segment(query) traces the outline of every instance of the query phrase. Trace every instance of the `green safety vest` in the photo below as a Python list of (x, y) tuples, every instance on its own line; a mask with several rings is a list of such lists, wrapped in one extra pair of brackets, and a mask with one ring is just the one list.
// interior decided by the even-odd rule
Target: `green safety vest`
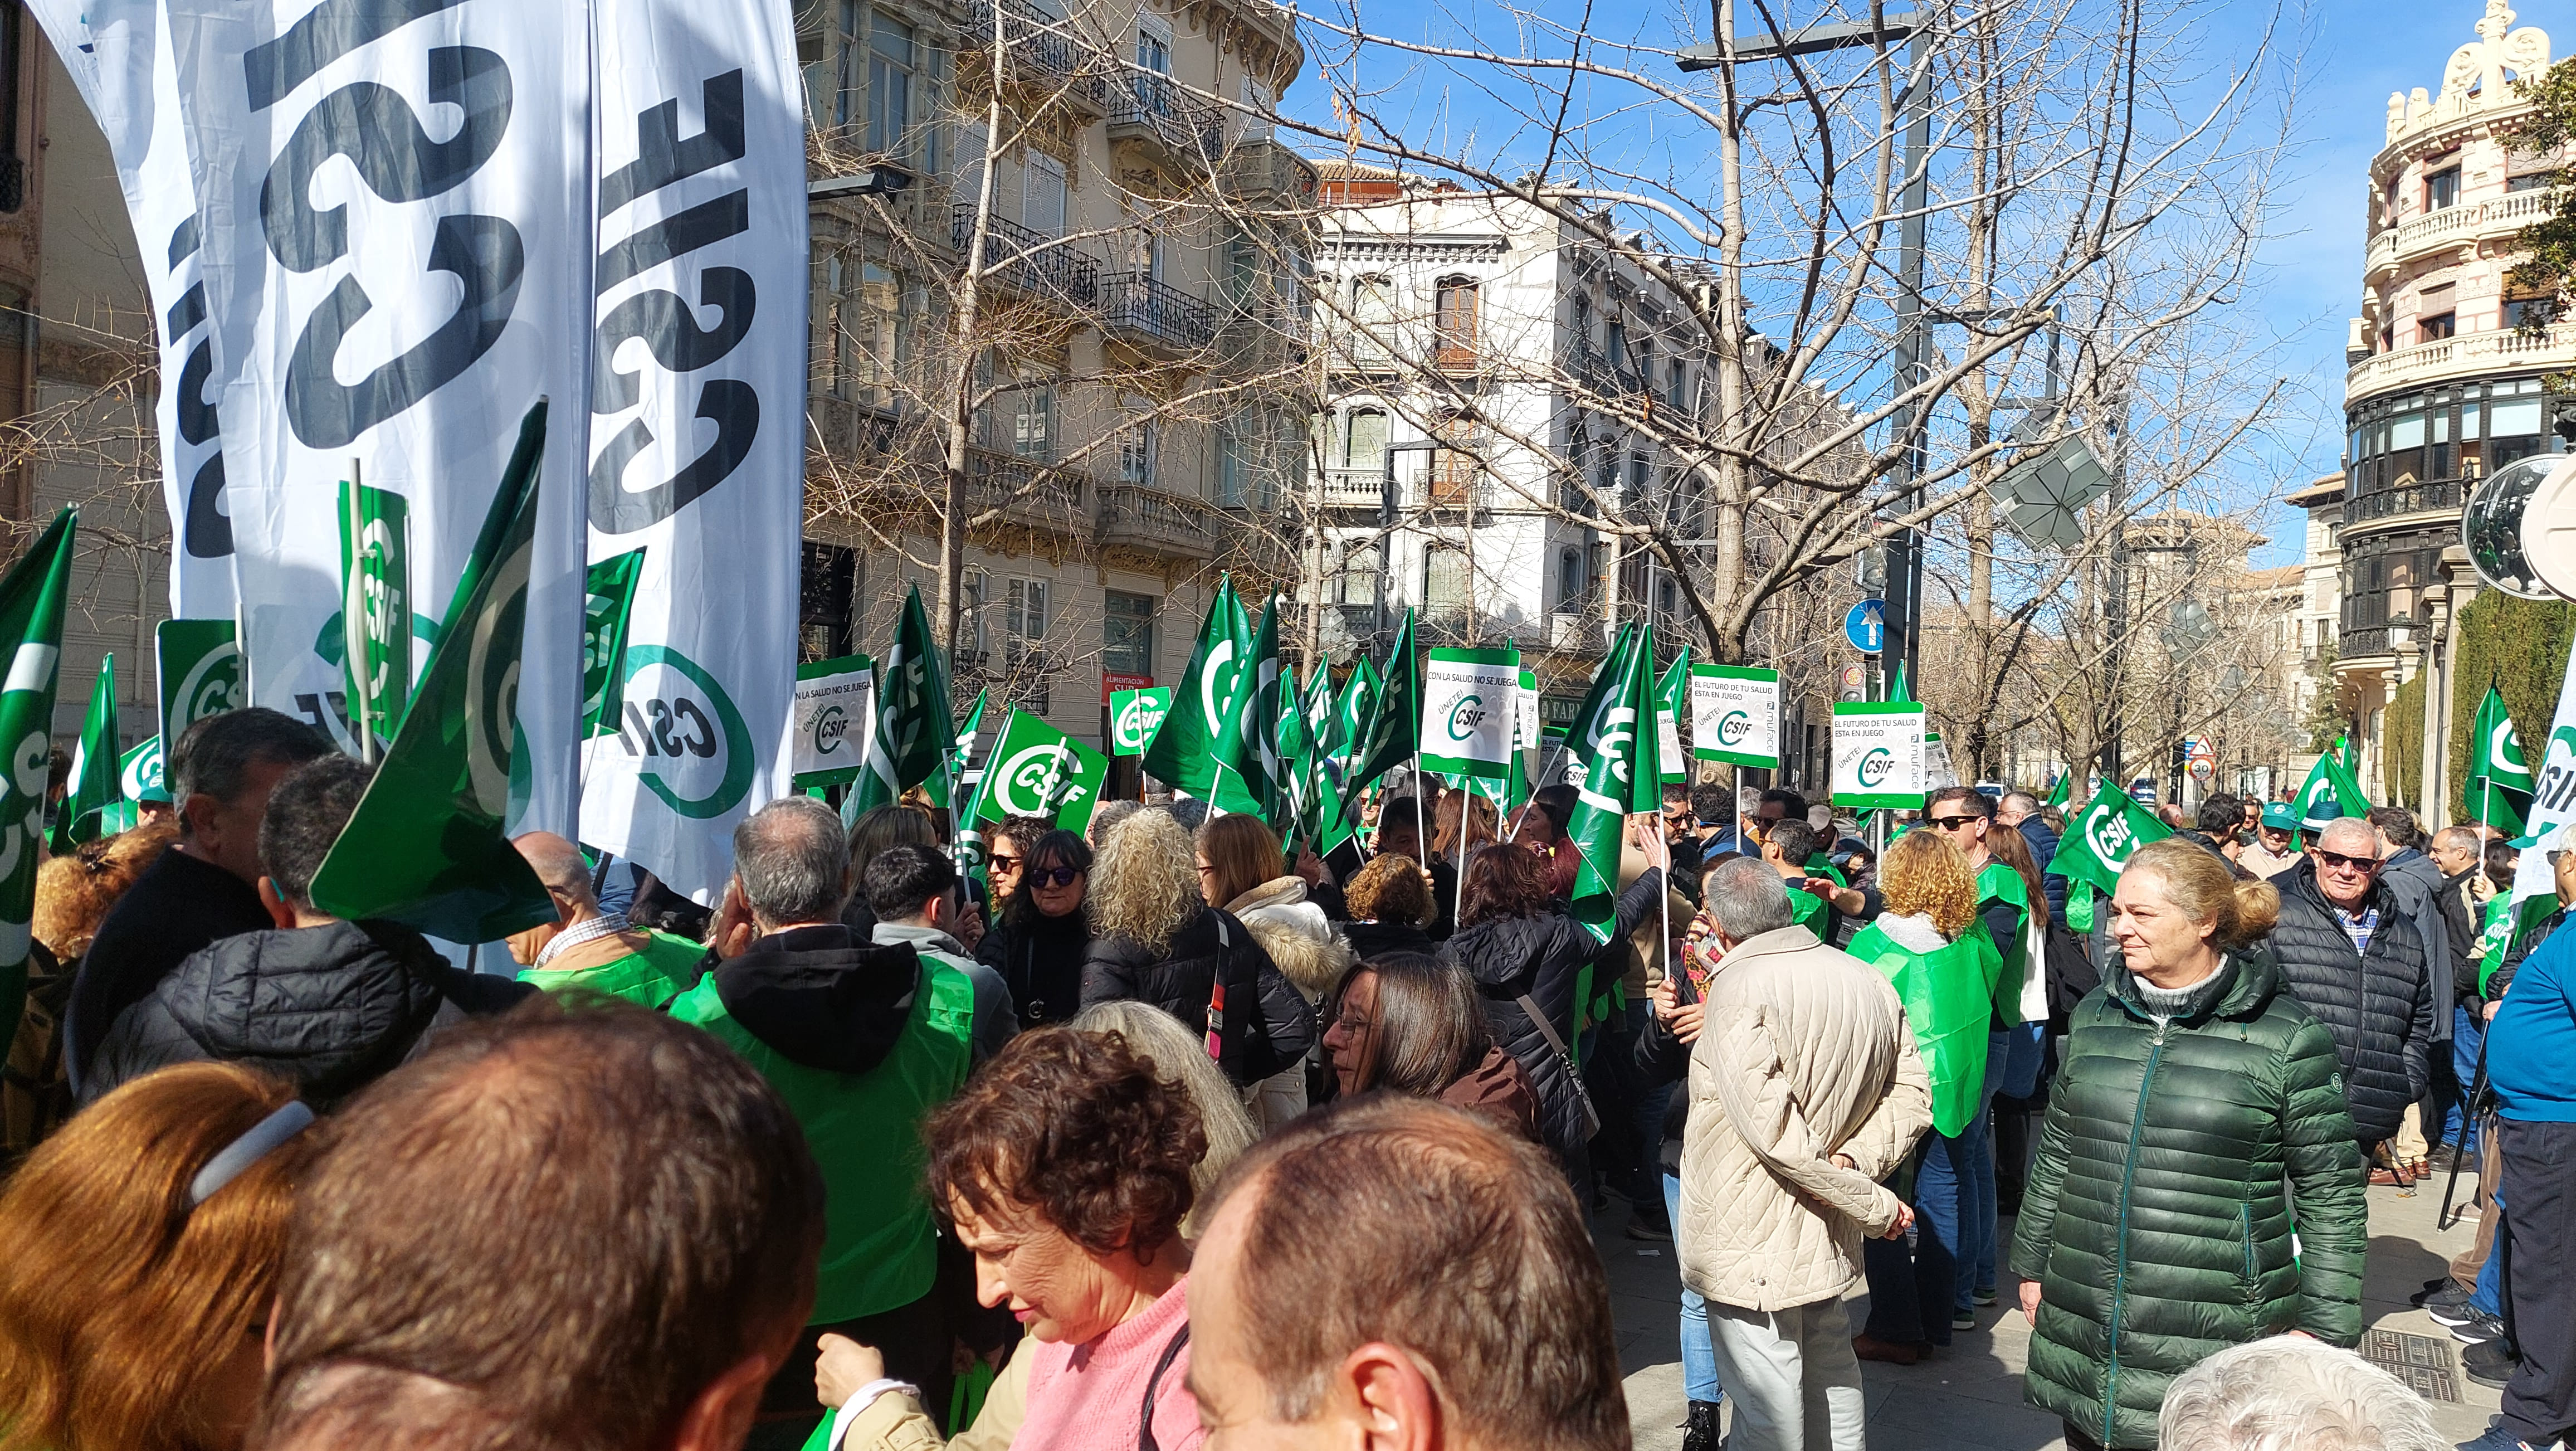
[(1792, 911), (1793, 925), (1805, 926), (1823, 943), (1830, 946), (1831, 926), (1831, 915), (1824, 900), (1799, 888), (1791, 887), (1787, 892)]
[(551, 993), (578, 988), (629, 1000), (649, 1008), (659, 1008), (695, 981), (707, 950), (704, 945), (671, 934), (648, 930), (650, 941), (645, 950), (592, 968), (571, 970), (525, 969), (516, 978)]
[(1991, 860), (1981, 869), (1978, 880), (1980, 920), (1987, 905), (2001, 900), (2017, 910), (2009, 942), (1994, 943), (2002, 964), (1995, 988), (1994, 1008), (1997, 1019), (2009, 1023), (2020, 1021), (2020, 993), (2027, 964), (2027, 935), (2030, 907), (2027, 884), (2018, 872), (2002, 861)]
[(671, 1004), (671, 1017), (703, 1026), (751, 1063), (778, 1092), (799, 1122), (822, 1175), (826, 1192), (826, 1232), (810, 1324), (831, 1324), (900, 1308), (930, 1292), (935, 1273), (935, 1220), (925, 1189), (926, 1155), (918, 1127), (930, 1110), (955, 1095), (967, 1077), (973, 1010), (973, 986), (963, 972), (922, 955), (921, 978), (904, 1030), (885, 1060), (866, 1073), (848, 1074), (797, 1064), (769, 1048), (729, 1015), (711, 972)]
[(1899, 945), (1876, 923), (1862, 930), (1847, 949), (1850, 954), (1878, 968), (1897, 990), (1931, 1083), (1934, 1128), (1946, 1137), (1959, 1135), (1978, 1113), (1986, 1064), (1992, 1000), (2002, 960), (1980, 924), (1973, 924), (1961, 937), (1935, 952), (1921, 955)]

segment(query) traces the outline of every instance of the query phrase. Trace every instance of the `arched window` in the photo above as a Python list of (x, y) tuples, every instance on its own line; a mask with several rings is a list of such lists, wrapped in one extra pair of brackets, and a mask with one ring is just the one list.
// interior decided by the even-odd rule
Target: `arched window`
[(1356, 471), (1376, 472), (1382, 469), (1387, 439), (1387, 414), (1380, 408), (1354, 408), (1347, 416), (1343, 457), (1339, 466)]
[(1383, 276), (1364, 276), (1353, 281), (1351, 312), (1355, 333), (1351, 354), (1353, 363), (1365, 367), (1384, 366), (1392, 361), (1396, 317), (1393, 279)]
[(1443, 369), (1473, 369), (1477, 362), (1479, 315), (1479, 291), (1477, 281), (1460, 275), (1442, 279), (1437, 283), (1433, 366)]

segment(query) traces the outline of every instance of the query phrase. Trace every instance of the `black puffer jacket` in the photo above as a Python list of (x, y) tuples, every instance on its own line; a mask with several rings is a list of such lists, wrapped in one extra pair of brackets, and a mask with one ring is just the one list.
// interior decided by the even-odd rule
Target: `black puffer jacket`
[(1224, 996), (1218, 1062), (1235, 1084), (1248, 1087), (1301, 1061), (1316, 1039), (1313, 1009), (1277, 967), (1243, 923), (1219, 909), (1202, 907), (1198, 916), (1176, 932), (1168, 946), (1159, 953), (1126, 936), (1101, 937), (1091, 942), (1081, 973), (1081, 1004), (1134, 999), (1165, 1009), (1197, 1033), (1205, 1029), (1221, 963), (1224, 971)]
[[(1552, 1046), (1516, 1001), (1526, 995), (1534, 999), (1569, 1050), (1573, 1045), (1579, 970), (1603, 951), (1579, 923), (1559, 909), (1539, 916), (1493, 919), (1460, 928), (1442, 947), (1442, 955), (1463, 964), (1478, 984), (1496, 1043), (1514, 1055), (1537, 1088), (1541, 1105), (1541, 1126), (1549, 1146), (1570, 1157), (1584, 1142), (1576, 1086)], [(1617, 923), (1609, 941), (1624, 948), (1626, 938), (1660, 909), (1665, 878), (1662, 870), (1648, 869), (1616, 900)]]
[(1079, 909), (1058, 919), (1015, 905), (1004, 910), (978, 944), (975, 957), (999, 972), (1008, 988), (1023, 1029), (1069, 1020), (1080, 1007), (1084, 966), (1092, 938), (1086, 921)]
[(411, 1058), (434, 1029), (465, 1017), (503, 1011), (539, 990), (509, 978), (460, 972), (416, 933), (390, 922), (372, 921), (250, 933), (224, 938), (184, 959), (143, 999), (120, 1013), (106, 1031), (82, 1086), (84, 1103), (161, 1066), (198, 1061), (239, 1062), (289, 1078), (319, 1108), (338, 1101)]
[(2434, 996), (2422, 937), (2385, 887), (2374, 883), (2369, 901), (2381, 911), (2365, 958), (2356, 949), (2317, 884), (2311, 859), (2272, 881), (2281, 893), (2281, 915), (2267, 945), (2288, 990), (2333, 1033), (2357, 1134), (2364, 1145), (2391, 1138), (2398, 1132), (2405, 1107), (2422, 1096), (2429, 1082), (2429, 1056), (2434, 1037)]
[(2019, 1218), (2008, 1268), (2043, 1287), (2028, 1353), (2027, 1398), (2111, 1448), (2155, 1447), (2158, 1412), (2172, 1378), (2224, 1347), (2296, 1329), (2349, 1348), (2363, 1329), (2359, 1301), (2368, 1228), (2363, 1172), (2329, 1034), (2283, 987), (2268, 959), (2233, 955), (2183, 1012), (2161, 1025), (2146, 1013), (2130, 972), (2120, 966), (2075, 1008)]

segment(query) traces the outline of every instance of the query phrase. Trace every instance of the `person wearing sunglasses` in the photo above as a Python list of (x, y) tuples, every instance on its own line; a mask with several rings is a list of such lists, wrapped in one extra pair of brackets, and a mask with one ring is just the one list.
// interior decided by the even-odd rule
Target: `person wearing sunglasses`
[[(2270, 935), (2271, 950), (2285, 983), (2304, 1006), (2328, 1027), (2335, 1041), (2355, 1125), (2364, 1152), (2397, 1136), (2406, 1106), (2421, 1098), (2428, 1084), (2434, 1033), (2434, 993), (2424, 934), (2383, 882), (2377, 834), (2365, 819), (2354, 815), (2325, 823), (2306, 862), (2274, 879), (2282, 900), (2279, 922)], [(2402, 1164), (2373, 1176), (2382, 1182), (2407, 1181)]]
[[(1070, 830), (1034, 830), (996, 844), (992, 864), (999, 908), (994, 926), (977, 948), (978, 959), (1002, 973), (1022, 1029), (1069, 1020), (1080, 1008), (1082, 966), (1093, 938), (1085, 911), (1093, 851), (1080, 835)], [(1000, 865), (1006, 853), (1012, 857), (1011, 888), (1003, 892)]]

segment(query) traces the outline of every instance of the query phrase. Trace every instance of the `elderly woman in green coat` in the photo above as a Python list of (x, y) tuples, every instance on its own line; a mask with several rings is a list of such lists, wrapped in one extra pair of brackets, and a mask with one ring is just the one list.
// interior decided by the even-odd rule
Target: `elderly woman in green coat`
[(2114, 896), (2112, 936), (2124, 959), (2075, 1010), (2010, 1258), (2033, 1329), (2026, 1386), (2029, 1402), (2064, 1419), (2069, 1447), (2154, 1448), (2159, 1408), (2171, 1379), (2222, 1347), (2281, 1333), (2302, 1333), (2348, 1348), (2361, 1334), (2359, 1299), (2367, 1231), (2363, 1173), (2331, 1035), (2286, 989), (2267, 956), (2246, 950), (2270, 931), (2279, 899), (2268, 884), (2235, 881), (2215, 856), (2189, 843), (2170, 839), (2143, 847), (2129, 859)]

